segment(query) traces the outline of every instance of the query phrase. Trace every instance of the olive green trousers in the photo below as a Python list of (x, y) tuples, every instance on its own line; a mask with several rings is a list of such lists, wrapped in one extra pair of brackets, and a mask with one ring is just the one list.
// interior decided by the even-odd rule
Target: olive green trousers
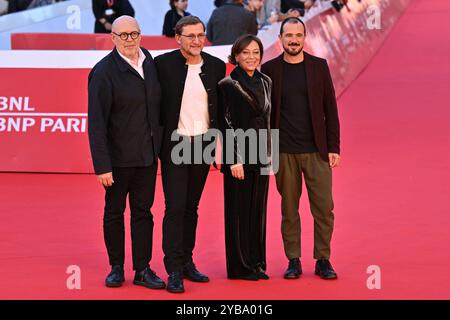
[(298, 258), (301, 257), (301, 224), (299, 212), (299, 203), (302, 192), (302, 177), (304, 177), (309, 199), (311, 212), (314, 219), (314, 259), (330, 259), (330, 247), (334, 224), (332, 189), (332, 170), (327, 162), (322, 159), (318, 153), (306, 153), (298, 154), (280, 153), (279, 169), (276, 175), (276, 182), (278, 191), (282, 198), (282, 222), (281, 227), (285, 253), (288, 259)]

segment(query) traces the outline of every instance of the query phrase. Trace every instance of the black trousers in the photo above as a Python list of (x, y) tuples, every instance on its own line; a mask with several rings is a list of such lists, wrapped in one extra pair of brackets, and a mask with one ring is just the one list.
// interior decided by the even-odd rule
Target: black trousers
[(246, 170), (244, 173), (244, 180), (239, 180), (233, 177), (230, 172), (224, 172), (225, 228), (226, 254), (227, 271), (228, 277), (232, 278), (249, 275), (255, 272), (256, 268), (259, 267), (266, 271), (266, 222), (267, 200), (269, 180), (269, 176), (260, 174), (260, 171), (254, 171)]
[(126, 199), (128, 194), (131, 214), (131, 227), (132, 249), (133, 270), (143, 270), (149, 263), (152, 256), (153, 216), (150, 210), (153, 204), (154, 198), (157, 169), (156, 163), (148, 167), (113, 168), (113, 178), (114, 182), (111, 187), (106, 188), (104, 216), (103, 224), (104, 230), (104, 238), (108, 253), (110, 265), (123, 265), (125, 254), (125, 240), (124, 213), (126, 206)]
[(210, 168), (210, 164), (184, 164), (176, 165), (172, 163), (161, 163), (161, 169), (163, 186), (165, 197), (165, 214), (163, 222), (163, 250), (165, 255), (164, 260), (165, 267), (168, 274), (177, 271), (181, 272), (184, 265), (188, 262), (192, 262), (193, 251), (195, 246), (196, 232), (198, 217), (198, 206), (206, 181)]

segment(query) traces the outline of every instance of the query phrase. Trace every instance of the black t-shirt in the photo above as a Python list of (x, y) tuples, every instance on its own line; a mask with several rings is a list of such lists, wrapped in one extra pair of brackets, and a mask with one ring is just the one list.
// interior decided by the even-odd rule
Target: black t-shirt
[(292, 64), (283, 61), (283, 82), (280, 125), (280, 152), (287, 153), (304, 153), (317, 152), (317, 148), (314, 141), (314, 136), (309, 106), (305, 66), (304, 62)]

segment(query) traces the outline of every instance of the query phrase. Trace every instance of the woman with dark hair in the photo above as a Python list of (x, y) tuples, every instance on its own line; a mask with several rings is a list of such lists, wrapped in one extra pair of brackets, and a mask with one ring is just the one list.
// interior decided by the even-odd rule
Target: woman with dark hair
[(227, 269), (228, 278), (235, 279), (256, 280), (270, 278), (265, 274), (266, 266), (265, 244), (266, 232), (266, 216), (270, 161), (270, 130), (269, 123), (271, 104), (271, 79), (257, 70), (261, 62), (263, 54), (263, 46), (259, 38), (253, 35), (244, 35), (237, 39), (232, 48), (229, 61), (237, 66), (230, 75), (219, 82), (219, 124), (222, 134), (222, 162), (221, 171), (224, 175), (225, 234)]
[(186, 16), (192, 15), (188, 11), (187, 13), (188, 0), (170, 0), (169, 3), (171, 8), (166, 14), (164, 20), (163, 30), (162, 32), (164, 36), (171, 37), (175, 37), (175, 33), (174, 29), (176, 25), (180, 19)]

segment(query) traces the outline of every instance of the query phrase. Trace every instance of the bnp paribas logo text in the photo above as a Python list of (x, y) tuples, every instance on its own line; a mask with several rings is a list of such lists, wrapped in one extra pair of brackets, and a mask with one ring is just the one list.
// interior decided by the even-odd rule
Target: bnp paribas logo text
[(32, 131), (37, 131), (43, 133), (85, 133), (87, 126), (87, 113), (42, 112), (38, 112), (36, 106), (33, 105), (31, 98), (27, 96), (13, 97), (0, 96), (0, 133), (4, 132), (13, 133), (22, 133)]

